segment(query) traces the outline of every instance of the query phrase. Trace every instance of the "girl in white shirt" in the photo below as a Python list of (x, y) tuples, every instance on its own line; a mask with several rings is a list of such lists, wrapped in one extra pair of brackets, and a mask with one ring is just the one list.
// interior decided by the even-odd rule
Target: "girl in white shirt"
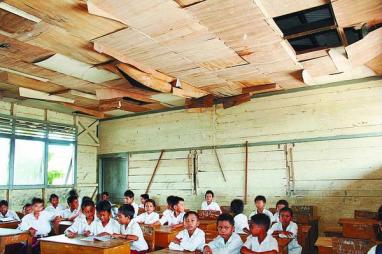
[(95, 205), (93, 201), (91, 200), (86, 200), (84, 201), (83, 201), (81, 206), (82, 214), (83, 216), (77, 218), (71, 226), (65, 230), (65, 235), (70, 238), (77, 237), (75, 236), (80, 235), (89, 236), (91, 233), (91, 224), (94, 222), (95, 218)]
[(145, 210), (146, 212), (139, 215), (135, 218), (134, 219), (137, 223), (150, 224), (150, 225), (155, 223), (159, 221), (159, 214), (155, 212), (154, 211), (156, 207), (156, 205), (155, 201), (151, 199), (147, 199), (145, 203)]
[(248, 219), (246, 215), (243, 214), (244, 207), (244, 203), (242, 200), (238, 199), (233, 199), (230, 206), (230, 209), (233, 214), (234, 218), (234, 223), (235, 227), (234, 228), (236, 233), (241, 234), (250, 234), (249, 229)]
[(214, 194), (211, 190), (207, 190), (205, 194), (205, 201), (202, 202), (201, 206), (201, 210), (205, 210), (218, 211), (221, 213), (221, 209), (219, 205), (215, 202), (213, 201), (214, 195)]

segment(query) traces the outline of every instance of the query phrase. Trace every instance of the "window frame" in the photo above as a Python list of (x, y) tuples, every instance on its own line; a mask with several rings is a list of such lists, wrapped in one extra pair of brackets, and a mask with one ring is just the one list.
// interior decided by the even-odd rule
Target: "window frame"
[[(47, 125), (52, 124), (61, 126), (66, 127), (71, 127), (75, 129), (74, 141), (63, 140), (57, 139), (48, 139), (49, 130), (46, 130), (44, 138), (36, 137), (30, 137), (21, 135), (16, 135), (15, 132), (16, 127), (15, 124), (12, 124), (12, 134), (4, 134), (0, 133), (0, 137), (6, 138), (10, 138), (10, 149), (8, 167), (8, 185), (0, 185), (0, 190), (9, 189), (7, 190), (28, 189), (33, 189), (52, 188), (50, 187), (59, 188), (66, 187), (71, 188), (77, 186), (77, 157), (78, 143), (77, 136), (78, 130), (77, 126), (48, 121), (43, 121), (29, 118), (17, 117), (6, 115), (0, 114), (1, 118), (7, 118), (15, 120), (25, 120), (33, 122), (42, 123)], [(44, 155), (43, 159), (44, 171), (44, 179), (43, 184), (17, 185), (14, 184), (15, 147), (15, 143), (16, 139), (29, 140), (36, 140), (44, 142)], [(67, 145), (72, 144), (74, 148), (73, 151), (73, 175), (74, 179), (72, 184), (62, 185), (58, 185), (48, 184), (48, 150), (49, 144)]]

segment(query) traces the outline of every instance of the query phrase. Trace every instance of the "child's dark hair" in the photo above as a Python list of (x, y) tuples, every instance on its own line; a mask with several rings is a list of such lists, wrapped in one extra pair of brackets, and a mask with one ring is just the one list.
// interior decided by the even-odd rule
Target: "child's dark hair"
[(124, 195), (125, 197), (134, 198), (134, 192), (130, 190), (126, 190), (124, 193)]
[(193, 211), (189, 211), (185, 213), (183, 219), (184, 220), (185, 220), (191, 215), (195, 215), (198, 221), (199, 219), (197, 212)]
[(0, 206), (7, 206), (8, 208), (8, 201), (6, 200), (1, 200), (0, 202)]
[(139, 196), (145, 200), (148, 200), (150, 198), (149, 195), (150, 194), (142, 194)]
[(284, 207), (289, 207), (289, 204), (287, 200), (282, 199), (280, 200), (276, 203), (276, 207), (279, 205), (284, 205)]
[(32, 205), (39, 204), (44, 204), (44, 203), (43, 199), (35, 197), (33, 198), (32, 199)]
[(172, 207), (175, 199), (176, 197), (172, 195), (171, 195), (167, 197), (166, 201), (168, 205)]
[(85, 207), (90, 206), (94, 207), (95, 205), (93, 201), (91, 200), (86, 199), (85, 201), (82, 201), (81, 206), (82, 211)]
[(263, 226), (266, 232), (267, 232), (270, 227), (271, 220), (270, 219), (268, 215), (260, 213), (256, 214), (251, 217), (251, 225), (254, 224), (258, 225)]
[(93, 198), (91, 198), (88, 196), (83, 196), (81, 202), (81, 204), (87, 201), (92, 201), (94, 203), (92, 199)]
[(110, 196), (108, 192), (106, 191), (105, 191), (101, 193), (101, 196), (105, 195), (109, 197)]
[(176, 196), (173, 201), (172, 207), (173, 207), (179, 204), (179, 202), (184, 201), (184, 199), (180, 197)]
[(261, 195), (257, 195), (259, 196), (256, 196), (254, 201), (256, 202), (259, 201), (264, 201), (262, 202), (266, 203), (266, 199), (265, 196)]
[(292, 218), (293, 216), (293, 210), (292, 209), (288, 207), (283, 207), (285, 208), (280, 209), (280, 214), (283, 212), (289, 212)]
[(133, 206), (128, 204), (126, 204), (122, 205), (122, 206), (118, 208), (118, 212), (131, 219), (133, 219), (135, 214), (135, 210)]
[(79, 197), (78, 193), (76, 189), (71, 189), (69, 192), (69, 196), (76, 196), (78, 198)]
[(69, 196), (67, 199), (67, 204), (70, 205), (74, 200), (78, 200), (78, 196)]
[(155, 200), (151, 199), (146, 199), (145, 204), (148, 203), (152, 203), (153, 206), (156, 207), (156, 203)]
[(214, 196), (214, 194), (212, 190), (207, 190), (205, 194), (205, 198), (207, 195), (207, 194), (211, 194), (213, 198)]
[(217, 223), (218, 225), (219, 221), (228, 221), (233, 227), (234, 225), (234, 219), (232, 215), (225, 213), (221, 214), (220, 214), (217, 219)]
[(59, 199), (58, 195), (54, 194), (51, 194), (49, 198), (49, 202), (50, 202), (55, 198)]
[(111, 206), (110, 202), (105, 200), (106, 201), (99, 201), (96, 206), (96, 210), (97, 212), (106, 211), (110, 213), (111, 213)]
[(27, 203), (23, 206), (23, 210), (24, 210), (28, 207), (32, 206), (32, 204), (31, 203)]
[(235, 199), (231, 201), (230, 208), (231, 211), (235, 216), (239, 214), (243, 213), (244, 207), (244, 202), (240, 199)]

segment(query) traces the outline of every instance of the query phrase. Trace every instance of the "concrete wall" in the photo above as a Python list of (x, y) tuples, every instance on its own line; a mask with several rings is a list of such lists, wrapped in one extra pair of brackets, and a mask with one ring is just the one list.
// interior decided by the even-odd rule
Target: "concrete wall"
[[(245, 158), (244, 147), (237, 147), (216, 149), (228, 180), (224, 182), (213, 150), (194, 148), (201, 146), (243, 144), (247, 141), (253, 144), (249, 149), (249, 179), (248, 192), (250, 201), (246, 207), (247, 213), (254, 208), (253, 199), (256, 195), (263, 194), (268, 197), (268, 207), (273, 207), (278, 199), (286, 198), (293, 204), (314, 205), (318, 206), (318, 214), (322, 216), (321, 225), (336, 224), (339, 217), (352, 216), (354, 209), (366, 209), (375, 210), (382, 202), (382, 79), (368, 79), (355, 83), (350, 83), (266, 97), (255, 98), (250, 102), (226, 110), (219, 107), (200, 113), (191, 113), (183, 110), (179, 111), (152, 114), (101, 122), (99, 154), (129, 152), (129, 187), (139, 194), (144, 192), (159, 156), (159, 152), (144, 152), (149, 150), (176, 149), (180, 151), (166, 151), (151, 188), (150, 193), (163, 204), (166, 196), (170, 194), (182, 195), (185, 199), (189, 208), (197, 209), (202, 201), (204, 190), (211, 189), (216, 192), (216, 200), (223, 205), (228, 205), (233, 198), (244, 196), (244, 164)], [(197, 174), (195, 184), (190, 171), (189, 153), (192, 148), (197, 152)], [(288, 155), (283, 151), (287, 145)]]
[[(97, 181), (97, 148), (98, 144), (90, 136), (96, 137), (96, 129), (98, 124), (94, 124), (89, 130), (89, 132), (84, 132), (78, 136), (77, 157), (77, 188), (81, 197), (85, 195), (91, 196), (98, 186)], [(0, 114), (10, 115), (12, 111), (14, 116), (25, 117), (33, 119), (44, 120), (46, 115), (47, 120), (52, 122), (68, 124), (76, 124), (78, 127), (79, 133), (83, 131), (83, 127), (87, 127), (93, 123), (95, 119), (87, 117), (77, 116), (50, 111), (46, 111), (42, 109), (28, 107), (16, 104), (11, 105), (11, 103), (0, 101)], [(43, 189), (33, 189), (13, 190), (0, 190), (0, 198), (5, 199), (9, 194), (9, 200), (11, 208), (15, 210), (20, 210), (25, 203), (30, 202), (32, 197), (43, 197)], [(66, 203), (66, 197), (70, 188), (46, 188), (44, 198), (48, 198), (50, 194), (55, 193), (62, 197), (61, 202)]]

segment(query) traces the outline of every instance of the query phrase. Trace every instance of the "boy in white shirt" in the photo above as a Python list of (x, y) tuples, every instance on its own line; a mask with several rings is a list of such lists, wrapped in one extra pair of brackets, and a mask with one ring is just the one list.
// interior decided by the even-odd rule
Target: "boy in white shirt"
[(189, 251), (197, 251), (195, 250), (201, 251), (205, 243), (205, 234), (202, 230), (198, 228), (199, 222), (197, 213), (193, 211), (188, 211), (184, 216), (184, 227), (185, 229), (181, 231), (177, 234), (175, 239), (170, 243), (169, 248), (170, 250)]
[(250, 214), (249, 218), (250, 218), (254, 215), (262, 213), (268, 215), (271, 221), (271, 224), (274, 220), (274, 215), (269, 210), (265, 209), (266, 202), (266, 198), (264, 196), (260, 195), (259, 195), (255, 197), (255, 203), (256, 209)]
[(273, 222), (277, 222), (276, 223), (280, 222), (280, 217), (279, 219), (280, 211), (281, 209), (285, 207), (289, 207), (289, 203), (285, 200), (279, 200), (276, 204), (276, 211), (274, 215), (273, 216)]
[(248, 220), (247, 216), (243, 214), (244, 207), (244, 203), (242, 200), (238, 199), (235, 199), (231, 202), (230, 209), (233, 214), (234, 218), (234, 228), (236, 233), (241, 234), (250, 234)]
[(134, 222), (135, 221), (138, 223), (148, 224), (150, 225), (155, 223), (159, 221), (159, 214), (155, 212), (154, 212), (156, 205), (155, 201), (151, 199), (147, 199), (145, 202), (145, 210), (146, 212), (141, 214), (134, 218)]
[(168, 196), (166, 201), (167, 203), (167, 207), (165, 211), (163, 211), (162, 215), (165, 216), (167, 216), (173, 212), (172, 208), (176, 199), (176, 197), (172, 195), (171, 195), (169, 196)]
[(124, 194), (124, 203), (127, 204), (132, 205), (134, 208), (135, 213), (134, 216), (135, 218), (138, 214), (138, 210), (139, 210), (138, 206), (134, 201), (134, 192), (130, 190), (126, 190)]
[(57, 216), (61, 215), (62, 211), (66, 208), (63, 205), (59, 204), (59, 197), (55, 194), (51, 194), (49, 200), (49, 201), (51, 205), (44, 209), (47, 211), (52, 213), (56, 216)]
[(256, 254), (260, 253), (267, 254), (278, 254), (278, 243), (276, 239), (270, 234), (268, 234), (268, 229), (269, 231), (271, 220), (270, 222), (270, 217), (264, 214), (261, 213), (251, 216), (251, 222), (250, 227), (251, 235), (249, 236), (241, 249), (241, 254)]
[(269, 231), (269, 233), (275, 236), (293, 238), (293, 239), (288, 245), (288, 253), (291, 254), (301, 254), (302, 250), (302, 248), (299, 244), (297, 240), (297, 236), (298, 228), (297, 224), (292, 221), (293, 213), (292, 209), (288, 208), (289, 207), (285, 207), (280, 210), (280, 222), (273, 224), (273, 225)]
[(120, 233), (120, 225), (118, 222), (111, 218), (111, 206), (109, 202), (107, 201), (101, 201), (96, 204), (97, 218), (91, 223), (90, 230), (92, 235), (101, 236), (106, 236)]
[(135, 210), (133, 206), (127, 204), (123, 204), (118, 210), (118, 220), (121, 225), (121, 233), (113, 234), (113, 237), (125, 239), (131, 241), (130, 246), (131, 251), (129, 252), (132, 254), (147, 254), (148, 246), (144, 238), (143, 232), (137, 222), (133, 220), (135, 212)]
[(145, 202), (150, 199), (149, 194), (141, 194), (140, 197), (140, 202), (141, 202), (138, 207), (141, 209), (144, 209), (145, 207)]
[(202, 202), (201, 206), (201, 210), (205, 210), (218, 211), (221, 213), (221, 209), (219, 205), (215, 202), (213, 201), (214, 195), (214, 194), (211, 190), (207, 190), (205, 194), (205, 201)]
[(154, 224), (158, 224), (163, 225), (167, 223), (170, 226), (175, 228), (176, 227), (182, 227), (183, 225), (183, 218), (185, 214), (184, 211), (185, 210), (184, 205), (184, 199), (180, 197), (174, 197), (173, 203), (172, 206), (172, 212), (162, 216), (162, 218), (156, 223)]
[(65, 230), (65, 235), (70, 238), (76, 237), (78, 235), (89, 236), (91, 233), (91, 224), (94, 222), (95, 218), (95, 205), (93, 201), (91, 200), (87, 200), (83, 201), (81, 206), (82, 214), (83, 216), (77, 218), (71, 226)]
[(61, 212), (61, 217), (66, 220), (73, 221), (75, 220), (78, 215), (79, 217), (80, 212), (79, 208), (79, 204), (78, 197), (76, 196), (69, 196), (67, 199), (67, 203), (69, 207)]
[(243, 243), (240, 236), (234, 232), (234, 218), (229, 214), (221, 214), (217, 220), (217, 224), (218, 236), (211, 242), (207, 245), (204, 246), (203, 250), (203, 254), (239, 254)]
[(10, 210), (9, 211), (9, 206), (8, 201), (5, 200), (1, 200), (0, 203), (0, 219), (5, 219), (5, 218), (13, 220), (20, 221), (20, 219), (18, 215), (14, 211)]

